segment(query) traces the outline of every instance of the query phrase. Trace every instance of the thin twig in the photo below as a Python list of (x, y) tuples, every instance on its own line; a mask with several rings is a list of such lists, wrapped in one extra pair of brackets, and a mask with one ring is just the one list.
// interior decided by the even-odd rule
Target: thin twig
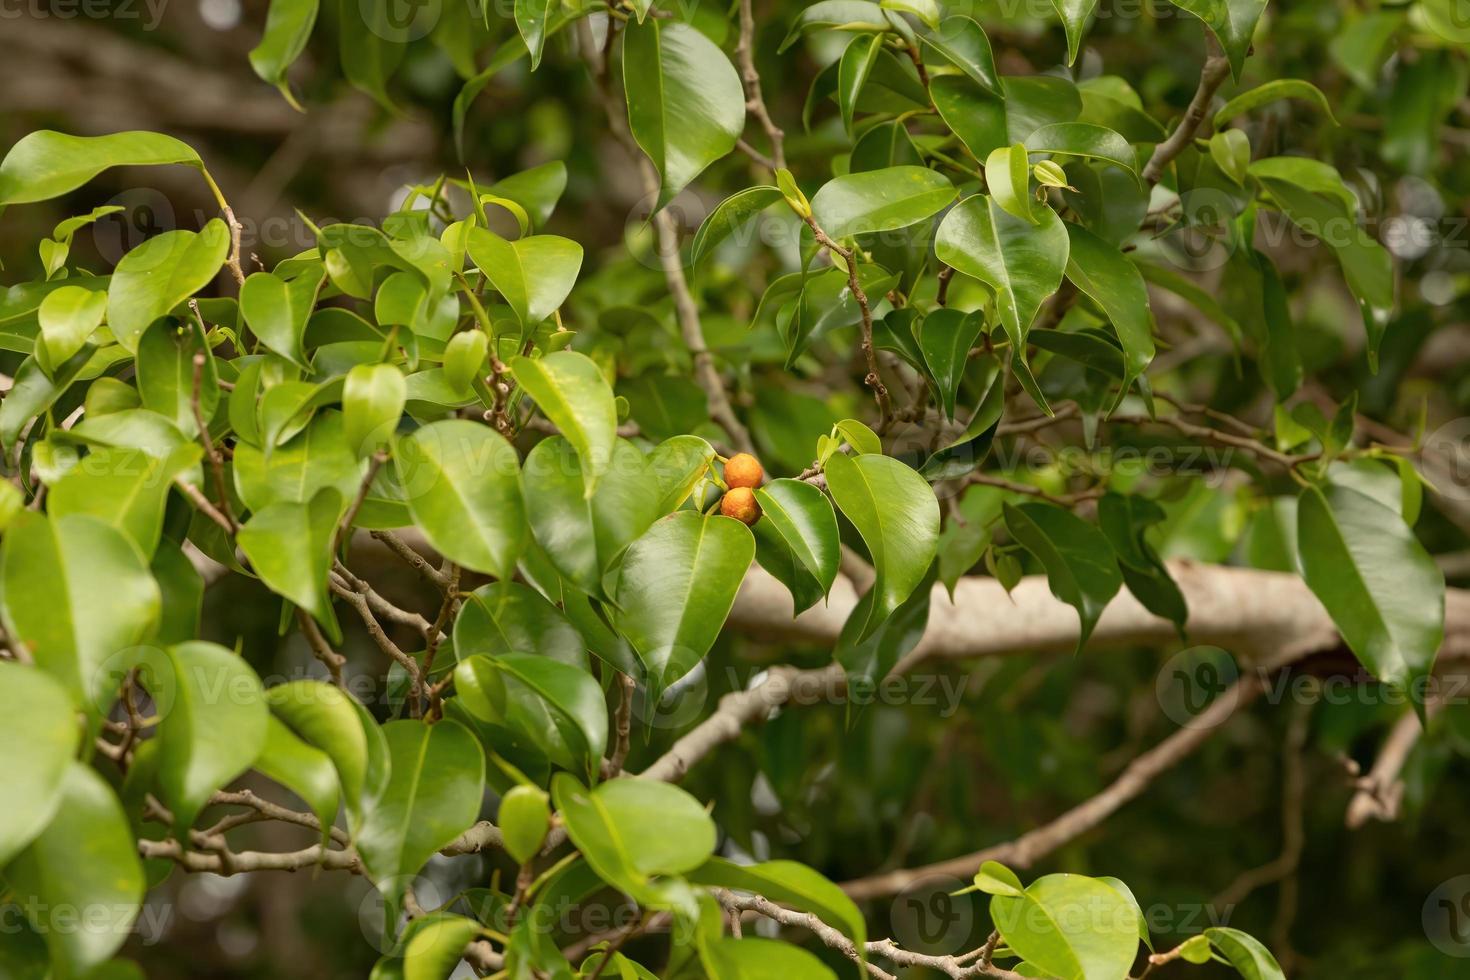
[(768, 136), (771, 146), (771, 156), (761, 163), (773, 170), (786, 168), (783, 130), (775, 124), (764, 101), (760, 76), (754, 64), (754, 43), (755, 23), (752, 0), (739, 0), (739, 37), (735, 51), (746, 98), (746, 110), (755, 116)]
[(1208, 114), (1213, 97), (1230, 73), (1230, 63), (1212, 32), (1206, 30), (1207, 55), (1196, 92), (1184, 116), (1169, 137), (1157, 146), (1141, 175), (1149, 185), (1157, 184), (1170, 164), (1190, 146), (1197, 132)]

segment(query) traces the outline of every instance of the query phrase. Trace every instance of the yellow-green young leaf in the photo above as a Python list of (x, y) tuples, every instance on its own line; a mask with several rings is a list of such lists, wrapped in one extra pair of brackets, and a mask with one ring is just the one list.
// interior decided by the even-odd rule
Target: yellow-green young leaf
[(451, 915), (437, 917), (416, 931), (407, 945), (404, 958), (403, 971), (404, 980), (446, 980), (460, 961), (466, 945), (480, 934), (481, 925), (472, 919)]
[(518, 785), (511, 788), (502, 798), (495, 824), (500, 828), (507, 852), (519, 864), (524, 864), (538, 853), (549, 830), (551, 816), (547, 794), (537, 786)]
[(298, 680), (265, 690), (264, 697), (274, 716), (280, 718), (301, 738), (327, 754), (335, 768), (350, 826), (355, 835), (364, 818), (363, 798), (369, 784), (370, 736), (381, 742), (381, 731), (369, 715), (365, 724), (351, 695), (332, 685), (314, 680)]
[(307, 502), (285, 501), (271, 504), (255, 512), (239, 530), (237, 537), (239, 545), (263, 583), (273, 591), (309, 612), (325, 629), (334, 643), (341, 643), (341, 630), (331, 603), (327, 584), (337, 523), (344, 506), (343, 496), (334, 487), (323, 487)]
[(816, 221), (830, 237), (839, 239), (858, 234), (895, 230), (913, 225), (936, 214), (954, 199), (956, 192), (949, 180), (935, 171), (920, 166), (899, 166), (838, 177), (823, 185), (812, 199), (811, 208)]
[(731, 609), (740, 584), (754, 557), (755, 543), (750, 529), (740, 522), (723, 516), (705, 517), (693, 511), (680, 511), (660, 520), (628, 547), (621, 563), (615, 595), (615, 625), (632, 646), (646, 672), (646, 680), (655, 696), (694, 668), (713, 645)]
[(551, 783), (552, 799), (571, 838), (593, 869), (606, 881), (637, 896), (655, 875), (678, 875), (696, 870), (710, 858), (716, 842), (716, 828), (706, 809), (686, 791), (665, 782), (639, 779), (620, 779), (603, 782), (590, 791), (569, 774), (559, 772)]
[(995, 894), (990, 901), (991, 918), (1007, 947), (1033, 967), (1058, 980), (1114, 980), (1127, 975), (1138, 950), (1139, 941), (1135, 915), (1129, 901), (1121, 893), (1101, 880), (1070, 874), (1054, 874), (1039, 878), (1018, 895)]
[(25, 512), (25, 497), (20, 489), (8, 481), (0, 481), (0, 533), (8, 528), (15, 519)]
[(112, 706), (126, 668), (115, 655), (145, 640), (156, 623), (161, 602), (158, 587), (140, 550), (121, 532), (91, 515), (77, 514), (50, 518), (27, 514), (13, 523), (0, 544), (0, 613), (11, 641), (24, 644), (38, 667), (60, 681), (77, 709), (85, 710), (95, 721)]
[(1004, 504), (1003, 511), (1006, 527), (1012, 538), (1040, 561), (1046, 571), (1051, 592), (1060, 600), (1074, 607), (1079, 614), (1080, 628), (1077, 651), (1084, 646), (1103, 610), (1124, 584), (1112, 547), (1099, 529), (1071, 512), (1049, 503), (1032, 502), (1018, 505)]
[(37, 361), (49, 373), (77, 353), (100, 325), (107, 308), (107, 294), (77, 286), (62, 286), (49, 294), (43, 299), (37, 312), (40, 334), (36, 348)]
[(476, 718), (500, 725), (530, 742), (557, 766), (593, 777), (606, 748), (609, 716), (601, 687), (587, 669), (533, 654), (519, 653), (494, 656), (476, 655), (463, 660), (455, 670), (455, 685), (461, 704)]
[(301, 272), (289, 281), (272, 272), (257, 272), (250, 275), (240, 289), (240, 311), (250, 329), (266, 347), (302, 367), (306, 364), (302, 343), (303, 335), (325, 275), (325, 269), (319, 265)]
[(1281, 99), (1294, 98), (1311, 102), (1324, 113), (1334, 125), (1339, 125), (1327, 98), (1318, 87), (1307, 81), (1299, 79), (1275, 79), (1235, 96), (1218, 111), (1214, 118), (1214, 128), (1221, 129), (1237, 116), (1245, 114), (1259, 107)]
[(143, 683), (153, 697), (160, 720), (157, 786), (161, 800), (173, 812), (175, 833), (182, 837), (193, 824), (212, 794), (253, 765), (266, 741), (269, 716), (260, 682), (252, 668), (235, 652), (212, 643), (197, 641), (175, 645), (162, 651), (144, 650), (139, 661)]
[(1069, 65), (1075, 63), (1089, 18), (1097, 6), (1099, 0), (1052, 0), (1053, 5), (1061, 19), (1066, 33)]
[(481, 423), (462, 420), (436, 421), (395, 442), (394, 463), (410, 512), (432, 546), (460, 566), (506, 579), (511, 575), (528, 537), (517, 452), (504, 438)]
[(407, 399), (407, 384), (401, 371), (395, 364), (358, 364), (348, 371), (342, 393), (342, 434), (348, 448), (360, 458), (367, 457), (390, 443), (399, 423)]
[(0, 867), (5, 865), (43, 830), (61, 802), (68, 765), (80, 743), (83, 729), (64, 688), (55, 680), (35, 667), (0, 661), (0, 739), (10, 756), (0, 772), (0, 792), (7, 803), (0, 811)]
[(996, 861), (984, 861), (974, 876), (974, 887), (980, 891), (993, 895), (1016, 897), (1021, 895), (1025, 889), (1015, 872)]
[(911, 14), (916, 17), (931, 29), (937, 26), (943, 10), (937, 0), (881, 0), (880, 6), (887, 9)]
[(722, 50), (695, 27), (678, 21), (653, 19), (638, 25), (630, 25), (624, 30), (623, 75), (630, 130), (637, 143), (649, 157), (660, 174), (660, 190), (653, 210), (661, 209), (712, 163), (734, 150), (745, 123), (745, 97), (739, 76)]
[(142, 333), (156, 319), (165, 315), (211, 282), (223, 264), (230, 245), (229, 230), (221, 219), (212, 219), (199, 233), (183, 230), (169, 231), (148, 240), (122, 257), (117, 264), (109, 286), (107, 320), (118, 342), (128, 351), (135, 352)]
[(838, 453), (829, 458), (825, 471), (833, 501), (858, 531), (868, 549), (876, 573), (867, 620), (857, 634), (858, 643), (867, 638), (907, 599), (924, 578), (937, 552), (940, 524), (939, 506), (931, 487), (917, 472), (892, 457), (869, 455), (853, 457)]
[(1421, 680), (1429, 675), (1444, 634), (1445, 587), (1443, 574), (1395, 509), (1355, 489), (1331, 484), (1327, 489), (1307, 488), (1299, 498), (1297, 520), (1298, 552), (1304, 580), (1325, 607), (1349, 648), (1375, 677), (1408, 693), (1422, 717), (1425, 709)]
[(454, 334), (445, 346), (443, 368), (446, 380), (458, 390), (469, 391), (473, 381), (481, 374), (489, 346), (489, 338), (482, 330), (474, 329)]
[(261, 79), (277, 87), (285, 98), (295, 107), (300, 108), (293, 97), (286, 76), (287, 71), (303, 51), (310, 37), (318, 15), (319, 0), (271, 0), (263, 35), (258, 45), (250, 51), (249, 58), (252, 68)]
[(94, 137), (78, 137), (42, 129), (26, 135), (12, 147), (0, 163), (0, 206), (40, 201), (65, 194), (81, 186), (106, 169), (117, 166), (141, 166), (183, 164), (204, 169), (198, 154), (184, 142), (161, 134), (142, 131), (129, 131)]
[(1009, 213), (1034, 225), (1040, 220), (1034, 215), (1029, 183), (1030, 168), (1026, 145), (1017, 143), (1011, 146), (996, 149), (987, 158), (985, 164), (986, 186), (994, 201)]
[(580, 459), (585, 496), (591, 499), (601, 477), (613, 463), (616, 441), (617, 415), (613, 392), (596, 363), (584, 355), (573, 351), (559, 351), (539, 358), (517, 357), (512, 359), (511, 368), (516, 380), (546, 416), (575, 448)]
[(418, 720), (397, 720), (381, 727), (386, 746), (386, 779), (363, 804), (366, 820), (356, 836), (356, 845), (368, 875), (383, 895), (387, 923), (395, 923), (406, 887), (432, 855), (470, 827), (478, 819), (484, 786), (484, 752), (475, 736), (460, 723), (447, 719), (429, 726)]
[(299, 738), (277, 716), (269, 715), (265, 740), (252, 768), (287, 788), (307, 803), (322, 826), (321, 840), (324, 847), (329, 843), (332, 824), (336, 817), (340, 793), (337, 776), (330, 757)]
[(1203, 935), (1220, 955), (1237, 971), (1244, 980), (1285, 980), (1285, 975), (1277, 961), (1263, 944), (1244, 932), (1226, 927), (1211, 927), (1204, 930)]
[(719, 939), (701, 944), (699, 951), (708, 976), (740, 978), (783, 977), (792, 980), (836, 980), (836, 973), (813, 953), (801, 947), (773, 939), (755, 938)]
[(1215, 133), (1209, 141), (1209, 150), (1211, 158), (1223, 173), (1238, 184), (1244, 185), (1247, 177), (1251, 156), (1251, 148), (1249, 138), (1242, 130), (1230, 129)]
[(550, 235), (531, 236), (510, 241), (487, 229), (477, 227), (469, 230), (466, 248), (471, 259), (515, 313), (524, 331), (543, 321), (558, 309), (571, 291), (582, 263), (583, 253), (581, 245), (569, 239)]
[[(116, 795), (97, 772), (80, 762), (65, 762), (61, 771), (61, 797), (52, 821), (5, 869), (8, 891), (17, 909), (27, 916), (48, 947), (52, 977), (82, 977), (110, 958), (129, 936), (145, 891), (144, 873), (138, 857), (135, 835)], [(67, 909), (86, 917), (64, 928), (56, 917)]]
[(68, 514), (91, 514), (125, 533), (143, 555), (152, 556), (158, 546), (167, 499), (174, 478), (198, 465), (203, 453), (200, 444), (191, 442), (181, 445), (163, 458), (136, 449), (121, 447), (96, 447), (52, 486), (47, 504), (49, 513), (55, 518)]

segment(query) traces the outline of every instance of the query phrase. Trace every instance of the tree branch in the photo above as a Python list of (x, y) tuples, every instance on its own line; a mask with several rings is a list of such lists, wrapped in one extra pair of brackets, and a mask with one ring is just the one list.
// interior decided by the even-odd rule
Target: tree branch
[(1141, 174), (1149, 185), (1157, 184), (1170, 164), (1190, 145), (1208, 113), (1213, 97), (1230, 73), (1229, 61), (1214, 34), (1206, 30), (1207, 54), (1197, 90), (1184, 116), (1169, 137), (1157, 146)]

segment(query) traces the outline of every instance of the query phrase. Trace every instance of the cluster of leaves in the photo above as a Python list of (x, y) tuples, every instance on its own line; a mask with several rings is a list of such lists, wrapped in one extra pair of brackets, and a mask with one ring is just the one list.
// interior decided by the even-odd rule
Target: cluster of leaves
[[(873, 408), (786, 429), (803, 469), (759, 487), (754, 527), (716, 513), (735, 434), (709, 420), (716, 393), (671, 373), (663, 324), (632, 306), (587, 302), (588, 330), (569, 329), (584, 249), (544, 230), (567, 180), (555, 163), (483, 187), (453, 178), (416, 188), (383, 224), (314, 226), (315, 247), (246, 276), (234, 213), (193, 149), (161, 134), (28, 135), (0, 162), (0, 207), (61, 198), (112, 166), (193, 166), (218, 199), (224, 217), (145, 240), (104, 273), (70, 261), (72, 236), (107, 209), (63, 221), (39, 246), (43, 276), (0, 293), (0, 345), (24, 357), (0, 409), (0, 441), (13, 482), (0, 483), (0, 612), (13, 662), (0, 662), (1, 728), (18, 761), (5, 770), (0, 865), (14, 894), (114, 910), (116, 928), (77, 932), (37, 927), (54, 977), (127, 975), (113, 956), (156, 868), (138, 858), (138, 839), (190, 853), (214, 794), (252, 768), (306, 801), (324, 835), (317, 861), (332, 862), (335, 816), (398, 929), (410, 879), (477, 822), (486, 786), (502, 797), (497, 822), (507, 852), (525, 871), (513, 894), (487, 887), (465, 917), (445, 909), (412, 918), (379, 968), (381, 976), (446, 977), (471, 941), (492, 939), (510, 976), (651, 975), (613, 948), (573, 966), (528, 913), (610, 887), (677, 923), (665, 975), (829, 977), (823, 961), (796, 946), (727, 936), (719, 890), (749, 891), (816, 917), (866, 957), (866, 925), (854, 903), (815, 870), (784, 861), (738, 866), (715, 856), (716, 824), (694, 796), (656, 780), (604, 777), (617, 750), (609, 694), (630, 677), (652, 700), (695, 670), (716, 642), (752, 560), (786, 585), (799, 612), (832, 590), (844, 541), (864, 552), (875, 573), (833, 653), (852, 680), (880, 679), (920, 638), (936, 579), (949, 586), (978, 563), (1011, 584), (1028, 556), (1080, 618), (1079, 647), (1122, 588), (1184, 631), (1189, 610), (1149, 536), (1169, 516), (1147, 481), (1121, 471), (1093, 472), (1082, 489), (972, 485), (944, 525), (934, 489), (977, 479), (1004, 422), (1047, 425), (1074, 412), (1091, 442), (1102, 426), (1166, 424), (1238, 448), (1274, 499), (1254, 532), (1262, 564), (1300, 571), (1365, 666), (1383, 681), (1410, 688), (1429, 674), (1444, 628), (1444, 579), (1414, 534), (1419, 477), (1384, 450), (1355, 448), (1353, 399), (1331, 417), (1296, 396), (1304, 371), (1281, 272), (1254, 244), (1258, 219), (1276, 214), (1326, 244), (1363, 319), (1367, 360), (1375, 362), (1397, 307), (1393, 256), (1359, 225), (1360, 193), (1326, 161), (1253, 151), (1251, 115), (1283, 99), (1305, 100), (1333, 122), (1326, 96), (1304, 80), (1276, 80), (1242, 92), (1211, 113), (1214, 135), (1197, 138), (1198, 117), (1165, 127), (1121, 76), (1002, 75), (981, 22), (930, 0), (824, 0), (796, 13), (786, 44), (843, 42), (809, 94), (808, 112), (836, 110), (852, 149), (806, 188), (783, 166), (715, 207), (691, 243), (696, 273), (738, 245), (755, 220), (780, 220), (796, 231), (795, 262), (765, 285), (741, 370), (807, 374), (858, 349)], [(412, 529), (445, 559), (443, 612), (420, 651), (389, 651), (405, 714), (385, 722), (324, 680), (267, 687), (234, 651), (201, 640), (198, 553), (280, 596), (282, 633), (298, 627), (330, 666), (343, 606), (376, 625), (370, 590), (342, 562), (352, 532)], [(458, 116), (492, 76), (593, 16), (621, 59), (624, 102), (613, 111), (656, 172), (656, 210), (739, 145), (751, 96), (723, 47), (723, 14), (516, 2), (517, 37), (467, 81)], [(1017, 958), (1019, 975), (1117, 980), (1150, 940), (1126, 886), (1104, 879), (1046, 875), (1029, 885), (990, 865), (979, 873), (998, 936), (983, 960)], [(1275, 398), (1272, 433), (1198, 427), (1160, 408), (1148, 372), (1158, 347), (1148, 285), (1177, 295), (1228, 330)], [(381, 99), (405, 46), (380, 4), (346, 4), (338, 27), (345, 74)], [(1243, 68), (1263, 1), (1178, 2), (1212, 37), (1206, 98)], [(1150, 231), (1210, 230), (1229, 246), (1228, 287), (1217, 300), (1174, 270)], [(314, 30), (316, 3), (274, 0), (255, 69), (278, 86)], [(1217, 928), (1154, 960), (1226, 961), (1249, 979), (1281, 975), (1271, 955), (1244, 934)], [(464, 65), (490, 16), (452, 2), (431, 36)], [(1380, 23), (1343, 57), (1366, 67), (1403, 25), (1396, 10)], [(1097, 3), (1057, 3), (1072, 61)], [(934, 421), (919, 446), (895, 447), (904, 422)], [(1425, 58), (1464, 67), (1450, 37)], [(118, 761), (115, 787), (90, 763), (99, 752)], [(1405, 135), (1391, 150), (1410, 166), (1422, 149)], [(135, 724), (138, 691), (153, 704), (153, 723)], [(568, 838), (574, 849), (546, 868), (538, 864)], [(1416, 16), (1449, 30), (1428, 0)], [(1064, 910), (1096, 908), (1079, 929)], [(1072, 510), (1096, 500), (1096, 522)], [(238, 289), (212, 295), (226, 272)]]

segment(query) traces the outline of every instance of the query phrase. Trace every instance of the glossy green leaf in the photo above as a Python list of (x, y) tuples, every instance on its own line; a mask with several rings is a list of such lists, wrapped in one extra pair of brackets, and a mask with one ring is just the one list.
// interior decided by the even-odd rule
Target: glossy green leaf
[(107, 307), (106, 293), (77, 286), (63, 286), (46, 295), (36, 313), (40, 331), (35, 350), (38, 359), (49, 373), (65, 362), (82, 349), (101, 323)]
[(1186, 601), (1171, 575), (1146, 536), (1149, 527), (1162, 523), (1167, 518), (1164, 510), (1153, 502), (1138, 496), (1109, 493), (1100, 500), (1098, 506), (1099, 525), (1115, 552), (1120, 570), (1131, 593), (1151, 612), (1172, 621), (1183, 636), (1188, 613)]
[(417, 720), (394, 721), (383, 726), (388, 762), (389, 779), (364, 802), (365, 821), (356, 837), (356, 846), (369, 877), (382, 893), (391, 923), (411, 880), (432, 855), (474, 824), (480, 812), (484, 783), (484, 753), (476, 737), (462, 725), (447, 718), (431, 726)]
[(846, 130), (852, 133), (854, 116), (858, 102), (874, 63), (882, 50), (883, 34), (857, 35), (849, 42), (840, 59), (838, 75), (838, 90), (839, 108)]
[(690, 435), (679, 435), (666, 440), (654, 448), (646, 458), (660, 488), (660, 497), (654, 514), (661, 516), (676, 509), (688, 498), (700, 481), (707, 476), (716, 451), (705, 439)]
[(783, 199), (779, 188), (768, 186), (756, 186), (741, 190), (722, 201), (703, 221), (693, 239), (690, 262), (692, 267), (696, 267), (720, 244), (735, 234), (748, 222), (771, 205)]
[(12, 146), (0, 164), (0, 206), (40, 201), (61, 196), (83, 185), (103, 171), (116, 166), (144, 166), (182, 164), (204, 169), (198, 154), (184, 142), (161, 134), (142, 131), (130, 131), (92, 137), (78, 137), (47, 130), (40, 130), (27, 134)]
[(220, 398), (216, 364), (200, 332), (192, 322), (178, 325), (171, 319), (157, 320), (143, 332), (137, 343), (136, 358), (137, 384), (143, 407), (167, 418), (175, 427), (191, 436), (198, 434), (199, 424), (194, 410), (195, 394), (195, 358), (202, 355), (205, 359), (199, 371), (199, 410), (207, 422), (213, 415)]
[(1416, 710), (1424, 711), (1422, 692), (1416, 686), (1429, 674), (1444, 635), (1444, 576), (1397, 512), (1371, 497), (1345, 486), (1305, 489), (1298, 501), (1298, 550), (1304, 580), (1321, 601), (1354, 654), (1378, 679), (1412, 693)]
[(1210, 927), (1205, 929), (1203, 934), (1218, 953), (1246, 980), (1285, 980), (1285, 973), (1270, 952), (1257, 940), (1240, 930), (1224, 927)]
[(559, 609), (534, 589), (516, 582), (501, 582), (480, 586), (466, 597), (453, 626), (453, 643), (456, 656), (460, 661), (476, 655), (498, 656), (512, 652), (531, 653), (586, 669), (588, 663), (585, 646), (579, 634)]
[(923, 319), (919, 325), (918, 340), (930, 376), (933, 380), (946, 416), (954, 419), (957, 393), (970, 361), (970, 352), (977, 342), (984, 324), (983, 315), (979, 312), (967, 314), (951, 309), (936, 309)]
[(0, 613), (11, 641), (25, 643), (36, 666), (60, 681), (75, 705), (95, 718), (112, 706), (124, 669), (114, 655), (143, 641), (156, 625), (161, 597), (142, 554), (126, 535), (91, 515), (74, 514), (49, 519), (29, 515), (7, 529), (0, 552)]
[[(269, 688), (264, 693), (264, 698), (274, 716), (282, 720), (307, 743), (323, 751), (333, 762), (350, 826), (356, 832), (365, 819), (364, 797), (370, 787), (369, 765), (371, 757), (369, 733), (351, 695), (328, 683), (312, 680), (297, 680)], [(376, 723), (372, 723), (372, 735), (378, 739), (382, 737)]]
[(1057, 980), (1113, 980), (1127, 975), (1139, 947), (1136, 920), (1127, 898), (1103, 881), (1078, 875), (1054, 874), (1037, 879), (1019, 895), (995, 894), (991, 900), (991, 917), (1006, 946), (1027, 963)]
[(712, 857), (700, 867), (688, 873), (687, 877), (696, 884), (753, 892), (781, 905), (812, 914), (850, 939), (858, 950), (865, 953), (866, 933), (865, 921), (858, 907), (840, 888), (814, 869), (795, 861), (776, 860), (746, 865), (737, 864), (720, 857)]
[(629, 642), (646, 670), (648, 685), (658, 693), (687, 673), (706, 655), (724, 625), (739, 586), (753, 558), (755, 547), (751, 531), (738, 521), (722, 516), (705, 517), (692, 511), (681, 511), (660, 520), (628, 547), (620, 567), (615, 599), (614, 625)]
[(829, 459), (825, 469), (829, 490), (838, 508), (857, 529), (867, 547), (876, 575), (873, 590), (874, 597), (867, 620), (859, 632), (858, 640), (866, 639), (913, 591), (923, 579), (937, 551), (940, 523), (939, 508), (932, 489), (915, 471), (892, 457), (869, 455), (854, 457), (838, 454)]
[(707, 975), (722, 980), (760, 980), (760, 978), (781, 977), (791, 980), (835, 980), (837, 974), (812, 953), (803, 948), (773, 939), (755, 938), (721, 939), (702, 948)]
[(817, 487), (799, 480), (777, 479), (754, 491), (762, 513), (762, 524), (769, 524), (804, 569), (811, 574), (822, 597), (828, 593), (835, 579), (840, 561), (840, 540), (836, 518), (831, 504)]
[(263, 582), (273, 591), (306, 610), (323, 625), (334, 642), (341, 642), (341, 632), (331, 602), (327, 584), (337, 523), (345, 504), (337, 489), (327, 487), (319, 490), (308, 503), (285, 501), (271, 504), (255, 512), (238, 531), (237, 539), (240, 547)]
[(811, 205), (816, 221), (829, 236), (839, 239), (858, 234), (895, 230), (913, 225), (934, 215), (953, 200), (956, 193), (950, 182), (940, 174), (924, 167), (902, 166), (838, 177), (824, 184), (812, 199)]
[(1171, 2), (1202, 20), (1215, 35), (1227, 55), (1233, 75), (1238, 79), (1250, 50), (1253, 35), (1268, 0), (1171, 0)]
[[(144, 896), (145, 880), (133, 832), (114, 792), (96, 772), (80, 762), (67, 762), (61, 772), (61, 800), (49, 825), (4, 869), (10, 893), (44, 939), (49, 951), (53, 977), (82, 977), (110, 958), (128, 937)], [(66, 913), (85, 914), (84, 926), (73, 918), (64, 923), (52, 917)]]
[(1017, 143), (1011, 146), (997, 148), (986, 158), (984, 170), (987, 188), (993, 201), (1010, 214), (1031, 224), (1037, 224), (1039, 219), (1033, 212), (1044, 206), (1038, 205), (1033, 208), (1030, 186), (1031, 167), (1025, 145)]
[(557, 4), (551, 0), (514, 0), (514, 18), (518, 30), (530, 55), (531, 69), (539, 67), (552, 15)]
[(593, 676), (583, 667), (528, 653), (512, 653), (493, 656), (477, 655), (462, 659), (455, 671), (455, 686), (462, 704), (477, 718), (504, 726), (530, 740), (553, 764), (593, 777), (606, 748), (609, 718), (602, 689)]
[(265, 741), (253, 768), (290, 790), (305, 801), (322, 826), (322, 841), (324, 848), (330, 840), (330, 829), (337, 813), (340, 794), (337, 774), (331, 759), (327, 754), (298, 738), (287, 725), (271, 714), (267, 721)]
[(212, 219), (199, 233), (183, 230), (169, 231), (149, 239), (127, 253), (118, 261), (109, 285), (107, 320), (118, 342), (128, 351), (136, 351), (143, 331), (157, 318), (165, 315), (209, 284), (223, 265), (230, 243), (229, 229), (221, 219)]
[(1002, 93), (990, 41), (981, 26), (972, 18), (962, 15), (945, 17), (934, 29), (919, 32), (919, 39), (975, 82), (995, 94)]
[(361, 364), (353, 367), (345, 377), (342, 396), (342, 435), (349, 449), (359, 457), (369, 456), (390, 442), (398, 427), (407, 397), (407, 385), (400, 368), (391, 364)]
[(1281, 99), (1295, 98), (1311, 102), (1335, 125), (1339, 125), (1327, 98), (1318, 87), (1307, 81), (1299, 79), (1274, 79), (1233, 97), (1214, 116), (1215, 129), (1222, 129), (1235, 117), (1246, 114), (1262, 106)]
[(667, 783), (640, 779), (614, 779), (589, 790), (568, 774), (558, 774), (552, 781), (552, 798), (573, 842), (602, 879), (637, 896), (652, 876), (689, 873), (707, 862), (716, 844), (716, 827), (702, 805), (686, 791)]
[(302, 54), (310, 37), (318, 15), (319, 0), (271, 0), (263, 34), (259, 43), (249, 53), (250, 65), (261, 79), (277, 87), (288, 100), (295, 104), (286, 76), (289, 68)]
[(505, 578), (509, 576), (525, 544), (527, 530), (518, 459), (509, 442), (484, 424), (465, 420), (447, 420), (429, 424), (395, 443), (394, 461), (410, 512), (430, 543), (445, 556), (464, 567)]
[(1124, 137), (1107, 127), (1085, 122), (1062, 122), (1043, 126), (1026, 137), (1025, 146), (1029, 152), (1076, 157), (1111, 164), (1132, 174), (1137, 173), (1137, 162), (1132, 148)]
[[(264, 346), (302, 367), (306, 362), (301, 341), (325, 276), (325, 270), (319, 267), (286, 280), (272, 272), (257, 272), (250, 275), (240, 289), (240, 311), (250, 329)], [(279, 5), (284, 0), (275, 0), (272, 7)]]
[(1016, 505), (1006, 504), (1003, 509), (1005, 524), (1012, 538), (1040, 561), (1046, 571), (1052, 595), (1077, 609), (1081, 626), (1076, 650), (1081, 651), (1104, 609), (1122, 586), (1123, 580), (1111, 545), (1100, 530), (1069, 511), (1048, 503), (1033, 502)]
[(1004, 491), (995, 487), (973, 485), (965, 489), (957, 508), (953, 509), (947, 518), (938, 543), (938, 579), (943, 582), (952, 599), (956, 582), (978, 563), (991, 541), (994, 529), (1001, 515), (1001, 506), (1005, 498)]
[(515, 313), (523, 329), (529, 329), (549, 317), (562, 305), (576, 281), (583, 259), (582, 246), (570, 239), (549, 235), (537, 235), (508, 241), (486, 228), (470, 228), (467, 244), (468, 256)]
[(778, 50), (785, 51), (804, 33), (810, 30), (829, 28), (853, 31), (887, 31), (891, 29), (891, 25), (879, 4), (866, 0), (821, 0), (802, 9)]
[(676, 21), (653, 19), (631, 26), (624, 31), (623, 76), (631, 134), (653, 163), (660, 176), (660, 190), (653, 210), (661, 209), (708, 166), (734, 149), (745, 124), (745, 97), (739, 77), (723, 51), (693, 26)]
[(1053, 5), (1062, 21), (1067, 39), (1069, 65), (1075, 63), (1089, 19), (1097, 6), (1099, 0), (1052, 0)]
[(474, 381), (482, 377), (489, 346), (489, 337), (481, 330), (473, 329), (460, 332), (452, 336), (445, 347), (443, 366), (445, 377), (452, 386), (464, 391), (470, 391)]
[(366, 464), (348, 446), (344, 433), (344, 415), (333, 410), (316, 414), (301, 432), (268, 453), (240, 441), (235, 446), (233, 474), (236, 492), (249, 509), (259, 510), (278, 502), (307, 502), (322, 488), (333, 487), (347, 500), (355, 497)]
[(481, 925), (472, 919), (457, 916), (445, 915), (436, 918), (415, 933), (406, 946), (404, 961), (404, 980), (446, 980), (461, 960), (465, 947), (481, 933)]
[(68, 765), (79, 747), (83, 730), (65, 689), (47, 674), (35, 668), (11, 662), (0, 662), (0, 736), (10, 753), (10, 760), (0, 773), (0, 791), (8, 802), (0, 815), (0, 868), (42, 832), (63, 800)]
[(1065, 222), (1069, 245), (1066, 275), (1073, 284), (1101, 307), (1113, 325), (1124, 351), (1128, 382), (1144, 372), (1154, 355), (1153, 323), (1146, 286), (1140, 271), (1119, 250), (1082, 227)]
[(581, 465), (585, 497), (592, 497), (602, 476), (613, 465), (616, 440), (617, 415), (613, 393), (596, 363), (581, 353), (563, 350), (538, 358), (518, 357), (512, 360), (511, 367), (516, 379), (546, 416), (576, 449)]
[(551, 815), (548, 795), (538, 787), (521, 784), (513, 787), (502, 797), (495, 821), (502, 833), (507, 853), (520, 865), (532, 859), (540, 851), (551, 826)]

